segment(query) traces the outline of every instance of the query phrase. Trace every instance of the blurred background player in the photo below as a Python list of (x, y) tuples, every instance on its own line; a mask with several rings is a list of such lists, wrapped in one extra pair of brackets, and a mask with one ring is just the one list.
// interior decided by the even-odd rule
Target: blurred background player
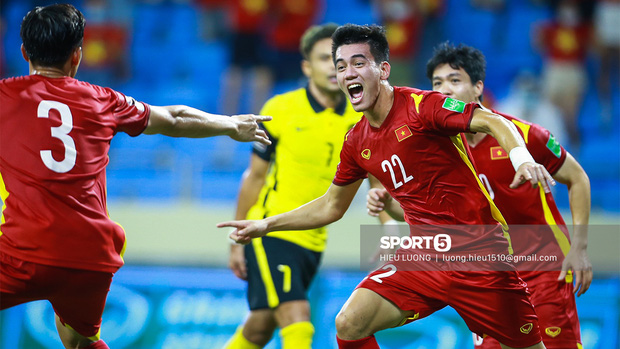
[[(338, 28), (333, 35), (332, 57), (336, 66), (338, 84), (350, 100), (355, 110), (364, 113), (364, 117), (347, 133), (341, 153), (341, 160), (332, 184), (323, 196), (294, 210), (260, 220), (223, 222), (217, 226), (237, 228), (229, 235), (237, 242), (244, 243), (273, 231), (310, 229), (324, 226), (341, 218), (348, 208), (364, 178), (370, 173), (389, 189), (389, 193), (406, 203), (404, 209), (412, 234), (434, 236), (438, 225), (450, 225), (453, 230), (450, 253), (496, 254), (507, 253), (509, 246), (502, 233), (503, 217), (481, 188), (460, 136), (460, 132), (482, 132), (495, 135), (509, 154), (516, 172), (511, 187), (516, 187), (528, 181), (533, 185), (542, 185), (546, 193), (553, 180), (543, 166), (535, 163), (513, 124), (473, 103), (466, 104), (435, 92), (405, 87), (392, 87), (388, 81), (390, 73), (388, 44), (383, 27), (347, 24)], [(336, 318), (337, 340), (339, 348), (379, 349), (373, 333), (426, 317), (448, 305), (456, 309), (473, 332), (488, 333), (499, 339), (505, 347), (543, 348), (534, 309), (529, 301), (525, 285), (511, 265), (477, 265), (479, 272), (461, 269), (461, 263), (411, 263), (409, 258), (403, 258), (400, 262), (388, 263), (363, 279), (344, 305)], [(507, 267), (510, 271), (491, 271), (490, 267)], [(410, 258), (419, 251), (409, 249)]]
[(586, 66), (586, 57), (592, 45), (594, 37), (591, 24), (583, 18), (579, 0), (560, 0), (555, 10), (555, 17), (540, 26), (534, 43), (543, 55), (544, 62), (542, 74), (543, 90), (545, 97), (561, 110), (570, 143), (577, 149), (581, 143), (581, 137), (578, 124), (578, 117), (588, 82)]
[(236, 140), (270, 143), (264, 131), (258, 128), (257, 121), (269, 121), (269, 117), (246, 115), (229, 117), (209, 114), (186, 106), (150, 106), (118, 92), (74, 79), (81, 61), (85, 22), (83, 14), (70, 4), (36, 7), (23, 18), (21, 29), (23, 58), (29, 63), (30, 75), (0, 80), (0, 102), (2, 109), (0, 120), (0, 192), (3, 205), (0, 233), (0, 310), (35, 300), (48, 300), (54, 308), (58, 332), (65, 348), (109, 348), (99, 337), (103, 310), (113, 275), (124, 264), (122, 256), (125, 250), (125, 231), (108, 217), (106, 198), (106, 169), (111, 138), (119, 131), (134, 136), (144, 133), (193, 138), (227, 135)]
[[(330, 184), (337, 165), (345, 133), (361, 118), (361, 114), (354, 111), (337, 84), (335, 68), (331, 56), (331, 36), (337, 27), (334, 23), (309, 28), (303, 36), (299, 48), (303, 57), (301, 69), (308, 80), (307, 86), (271, 98), (261, 111), (273, 117), (273, 121), (264, 125), (272, 142), (270, 146), (257, 143), (254, 147), (249, 166), (244, 175), (240, 188), (235, 219), (259, 219), (288, 211), (316, 198), (325, 192)], [(280, 328), (284, 349), (310, 348), (314, 328), (310, 322), (310, 309), (307, 297), (307, 291), (320, 263), (321, 256), (326, 244), (327, 232), (325, 227), (301, 232), (279, 232), (255, 241), (245, 247), (237, 244), (231, 245), (230, 267), (237, 277), (248, 281), (249, 316), (227, 345), (228, 349), (249, 348), (259, 348), (268, 344), (276, 327)]]
[[(523, 137), (528, 149), (536, 161), (544, 165), (558, 182), (565, 184), (569, 187), (569, 198), (575, 234), (571, 245), (568, 231), (551, 193), (543, 193), (540, 188), (525, 186), (514, 189), (509, 188), (513, 170), (508, 156), (495, 139), (483, 133), (465, 134), (481, 181), (511, 227), (510, 234), (515, 255), (564, 256), (563, 271), (550, 271), (539, 262), (540, 271), (530, 265), (518, 267), (520, 276), (527, 284), (538, 317), (545, 348), (578, 348), (581, 344), (580, 328), (573, 290), (581, 295), (588, 289), (592, 280), (592, 270), (587, 254), (587, 228), (590, 211), (590, 189), (588, 177), (576, 160), (562, 147), (548, 131), (538, 125), (492, 110), (515, 124)], [(456, 47), (444, 42), (436, 48), (434, 55), (427, 63), (427, 75), (432, 84), (434, 90), (463, 101), (481, 103), (484, 84), (486, 64), (484, 56), (478, 49), (463, 45)], [(368, 196), (369, 212), (376, 214), (381, 211), (382, 205), (377, 200), (384, 198), (385, 190), (372, 189)], [(475, 337), (475, 344), (481, 348), (500, 348), (499, 343), (491, 337)], [(403, 220), (402, 211), (395, 201), (388, 199), (385, 206), (397, 220)], [(533, 226), (547, 226), (547, 229), (538, 229)], [(577, 286), (573, 289), (573, 275)], [(519, 227), (527, 224), (531, 227)]]
[[(258, 110), (267, 99), (271, 91), (273, 82), (273, 75), (269, 61), (269, 51), (266, 47), (267, 18), (269, 13), (269, 0), (232, 0), (227, 3), (228, 22), (230, 34), (229, 42), (230, 64), (222, 81), (222, 96), (220, 108), (224, 114), (235, 114), (242, 110)], [(240, 106), (243, 97), (248, 97), (247, 106)]]

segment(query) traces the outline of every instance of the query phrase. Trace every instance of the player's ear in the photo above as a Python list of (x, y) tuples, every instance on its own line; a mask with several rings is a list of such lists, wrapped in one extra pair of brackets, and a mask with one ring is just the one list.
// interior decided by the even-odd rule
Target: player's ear
[(22, 43), (21, 48), (21, 52), (23, 57), (26, 62), (30, 62), (29, 58), (26, 52), (24, 45)]
[(71, 65), (74, 66), (79, 66), (80, 63), (82, 58), (82, 47), (77, 47), (73, 52), (71, 56)]
[(474, 85), (474, 87), (475, 97), (477, 97), (479, 100), (483, 94), (484, 86), (484, 85), (483, 81), (479, 80)]
[(308, 78), (310, 78), (311, 74), (311, 68), (310, 63), (308, 60), (304, 59), (301, 62), (301, 69), (304, 75)]
[(391, 70), (391, 65), (386, 61), (382, 61), (380, 65), (381, 72), (380, 79), (382, 80), (386, 80), (389, 78)]

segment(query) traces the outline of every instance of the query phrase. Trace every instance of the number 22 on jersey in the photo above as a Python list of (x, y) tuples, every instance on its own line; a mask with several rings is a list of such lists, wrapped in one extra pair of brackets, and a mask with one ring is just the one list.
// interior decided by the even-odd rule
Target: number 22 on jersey
[[(398, 189), (400, 187), (404, 184), (412, 180), (414, 176), (407, 175), (403, 164), (401, 160), (398, 155), (394, 154), (391, 157), (391, 162), (387, 160), (382, 161), (381, 165), (383, 172), (389, 172), (394, 185), (394, 189)], [(397, 180), (395, 172), (393, 168), (398, 166), (402, 175), (403, 181)]]
[(67, 105), (59, 102), (47, 100), (44, 100), (39, 103), (37, 113), (38, 118), (49, 118), (51, 109), (60, 112), (61, 121), (61, 125), (56, 127), (51, 127), (51, 136), (60, 140), (63, 144), (65, 151), (63, 161), (58, 161), (53, 158), (51, 150), (41, 150), (40, 153), (41, 158), (46, 167), (55, 172), (60, 173), (65, 173), (69, 171), (75, 166), (77, 154), (74, 140), (69, 135), (73, 128), (73, 120), (71, 112)]

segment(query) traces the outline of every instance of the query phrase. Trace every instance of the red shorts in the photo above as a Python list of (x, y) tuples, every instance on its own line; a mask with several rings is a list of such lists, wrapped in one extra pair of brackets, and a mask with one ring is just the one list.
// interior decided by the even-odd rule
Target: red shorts
[(38, 264), (25, 261), (0, 253), (0, 310), (24, 303), (39, 300), (49, 300), (62, 323), (68, 325), (80, 334), (87, 337), (98, 336), (102, 320), (102, 315), (112, 279), (113, 273), (63, 268)]
[[(545, 347), (549, 349), (570, 348), (579, 348), (581, 344), (580, 329), (572, 283), (572, 279), (565, 281), (557, 281), (559, 271), (550, 271), (548, 272), (520, 272), (521, 276), (526, 283), (531, 294), (531, 300), (539, 320), (540, 329)], [(477, 349), (500, 349), (499, 343), (491, 337), (483, 338), (478, 338), (474, 340)]]
[(399, 271), (390, 263), (368, 275), (358, 286), (372, 290), (392, 302), (402, 310), (416, 312), (408, 322), (423, 318), (448, 305), (455, 309), (464, 320), (471, 331), (480, 335), (492, 336), (504, 344), (513, 347), (525, 347), (534, 345), (541, 341), (537, 318), (529, 299), (525, 284), (518, 276), (517, 271)]

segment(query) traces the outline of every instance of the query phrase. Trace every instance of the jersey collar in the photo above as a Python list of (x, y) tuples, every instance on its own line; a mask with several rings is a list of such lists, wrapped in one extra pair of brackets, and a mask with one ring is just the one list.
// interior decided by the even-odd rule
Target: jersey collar
[[(316, 99), (311, 93), (307, 84), (305, 88), (308, 100), (315, 113), (319, 113), (325, 110), (326, 108), (319, 104), (319, 103)], [(344, 115), (346, 107), (347, 102), (347, 98), (343, 98), (339, 104), (338, 104), (334, 110), (335, 113), (341, 116)]]

